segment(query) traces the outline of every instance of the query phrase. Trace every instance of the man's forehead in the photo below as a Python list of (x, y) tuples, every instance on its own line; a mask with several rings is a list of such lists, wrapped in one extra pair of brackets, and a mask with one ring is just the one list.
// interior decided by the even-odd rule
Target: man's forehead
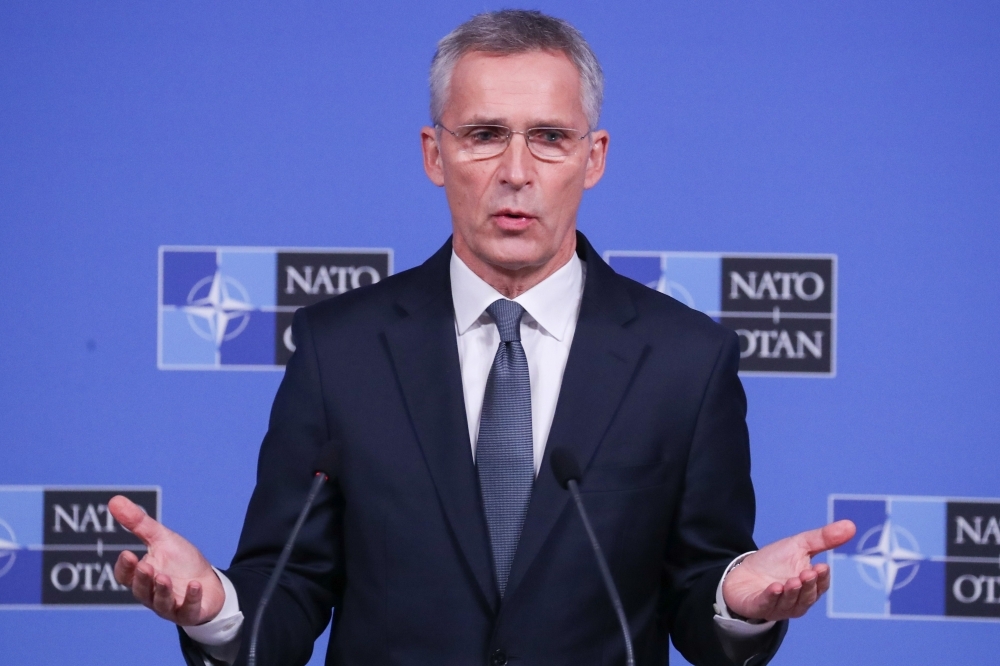
[(514, 54), (498, 54), (473, 51), (462, 56), (453, 70), (448, 98), (443, 113), (463, 122), (504, 124), (515, 121), (526, 121), (536, 124), (564, 123), (585, 118), (582, 102), (580, 74), (572, 62), (563, 52), (538, 50)]

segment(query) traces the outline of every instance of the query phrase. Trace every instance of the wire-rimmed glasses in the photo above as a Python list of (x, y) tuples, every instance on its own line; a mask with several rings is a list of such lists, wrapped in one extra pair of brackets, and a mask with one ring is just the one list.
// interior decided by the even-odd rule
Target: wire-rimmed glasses
[(562, 161), (574, 154), (583, 139), (590, 134), (591, 130), (584, 132), (575, 129), (554, 127), (533, 127), (520, 132), (501, 125), (478, 124), (462, 125), (452, 130), (439, 123), (435, 126), (454, 136), (459, 142), (461, 151), (468, 154), (474, 159), (488, 159), (502, 154), (508, 147), (514, 134), (520, 134), (524, 136), (529, 151), (538, 159), (549, 161)]

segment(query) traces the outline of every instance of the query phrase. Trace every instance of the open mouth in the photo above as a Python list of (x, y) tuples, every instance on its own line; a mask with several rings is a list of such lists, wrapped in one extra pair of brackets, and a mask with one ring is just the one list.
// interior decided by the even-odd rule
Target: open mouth
[(498, 221), (503, 222), (521, 223), (529, 221), (535, 218), (530, 213), (515, 209), (504, 209), (495, 213), (493, 217), (498, 219)]

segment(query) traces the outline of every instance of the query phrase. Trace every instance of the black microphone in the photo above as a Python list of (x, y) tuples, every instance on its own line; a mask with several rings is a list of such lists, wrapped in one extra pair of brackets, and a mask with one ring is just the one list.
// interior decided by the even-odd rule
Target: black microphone
[(625, 642), (627, 666), (635, 666), (633, 647), (625, 612), (612, 576), (583, 504), (578, 485), (582, 477), (582, 472), (576, 459), (571, 452), (564, 448), (556, 448), (551, 451), (550, 462), (554, 475), (559, 485), (571, 493), (587, 533), (609, 597), (618, 619)]
[(287, 564), (299, 532), (320, 490), (325, 482), (336, 478), (339, 465), (339, 449), (335, 441), (331, 440), (322, 449), (313, 466), (315, 473), (306, 501), (286, 542), (261, 597), (254, 619), (250, 635), (248, 653), (248, 666), (256, 666), (257, 643), (264, 612), (277, 585), (281, 575)]

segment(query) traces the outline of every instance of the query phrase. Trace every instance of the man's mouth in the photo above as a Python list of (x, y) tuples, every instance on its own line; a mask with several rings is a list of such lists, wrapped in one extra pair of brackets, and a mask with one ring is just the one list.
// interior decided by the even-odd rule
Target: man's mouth
[(512, 229), (523, 228), (532, 222), (535, 218), (530, 212), (518, 209), (505, 208), (495, 212), (492, 216), (493, 218), (501, 228)]

